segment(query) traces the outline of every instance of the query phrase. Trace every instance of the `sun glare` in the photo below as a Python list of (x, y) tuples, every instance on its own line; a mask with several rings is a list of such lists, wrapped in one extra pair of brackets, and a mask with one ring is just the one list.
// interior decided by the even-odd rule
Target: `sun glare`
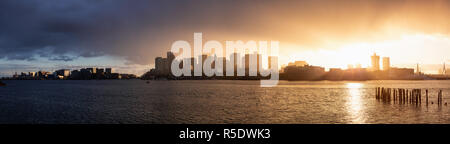
[[(381, 57), (390, 57), (392, 67), (401, 67), (414, 68), (415, 64), (426, 64), (441, 63), (446, 61), (446, 56), (450, 51), (450, 41), (447, 37), (440, 35), (412, 34), (410, 35), (404, 35), (396, 39), (391, 39), (373, 42), (356, 42), (342, 45), (335, 48), (329, 46), (325, 48), (313, 49), (296, 45), (286, 45), (281, 50), (285, 49), (286, 51), (281, 53), (289, 57), (285, 58), (280, 58), (280, 63), (285, 64), (296, 61), (305, 61), (310, 65), (326, 67), (326, 69), (333, 68), (337, 68), (346, 69), (350, 67), (356, 68), (354, 67), (368, 68), (372, 65), (370, 63), (371, 61), (370, 56), (375, 53)], [(425, 47), (428, 50), (424, 50)], [(423, 71), (427, 71), (425, 68)], [(413, 67), (410, 66), (412, 63)]]

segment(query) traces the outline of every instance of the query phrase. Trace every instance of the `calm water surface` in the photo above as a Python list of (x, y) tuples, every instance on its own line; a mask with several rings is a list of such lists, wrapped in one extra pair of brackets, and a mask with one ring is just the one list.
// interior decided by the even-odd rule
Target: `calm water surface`
[[(259, 86), (259, 81), (217, 81), (213, 80), (195, 81), (152, 81), (148, 84), (141, 80), (119, 80), (97, 81), (3, 81), (8, 85), (0, 88), (0, 123), (450, 123), (450, 81), (376, 81), (354, 82), (332, 82), (328, 81), (308, 82), (295, 82), (281, 81), (277, 87), (263, 88)], [(413, 105), (403, 105), (382, 103), (375, 100), (375, 90), (377, 86), (396, 88), (426, 88), (430, 90), (430, 100), (435, 104), (417, 106)], [(448, 102), (449, 106), (436, 104), (438, 89), (443, 89), (444, 95), (443, 99), (444, 103)]]

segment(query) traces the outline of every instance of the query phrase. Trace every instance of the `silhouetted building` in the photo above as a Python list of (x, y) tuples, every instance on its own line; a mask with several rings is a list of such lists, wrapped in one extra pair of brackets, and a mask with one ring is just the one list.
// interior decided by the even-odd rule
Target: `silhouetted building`
[(94, 79), (106, 79), (105, 70), (106, 69), (101, 68), (97, 68), (96, 73), (94, 76)]
[(309, 64), (305, 61), (294, 61), (296, 62), (292, 62), (288, 63), (288, 66), (300, 66), (300, 67), (308, 65)]
[(63, 69), (55, 71), (57, 76), (64, 76), (62, 77), (66, 78), (70, 76), (70, 70), (66, 69)]
[(157, 75), (163, 76), (167, 76), (169, 71), (168, 72), (169, 68), (168, 70), (168, 64), (167, 64), (168, 62), (166, 58), (158, 57), (156, 58), (155, 59), (155, 68)]
[(234, 66), (233, 71), (234, 69), (234, 74), (232, 75), (237, 76), (237, 72), (238, 68), (241, 68), (239, 67), (238, 66), (238, 59), (240, 59), (240, 57), (241, 57), (239, 53), (232, 53), (230, 56), (230, 61), (233, 59), (234, 62), (232, 63)]
[(29, 72), (29, 77), (34, 78), (36, 76), (36, 72)]
[(119, 74), (119, 79), (132, 79), (137, 78), (137, 76), (133, 74)]
[(439, 70), (439, 74), (446, 76), (444, 75), (450, 75), (450, 69), (447, 69), (444, 61), (443, 67), (440, 69)]
[(73, 70), (72, 72), (71, 70), (70, 79), (81, 79), (81, 74), (79, 70)]
[(256, 62), (256, 67), (254, 66), (252, 67), (256, 68), (256, 74), (259, 75), (259, 67), (262, 67), (261, 63), (262, 64), (259, 60), (261, 57), (261, 55), (257, 53), (252, 53), (254, 54), (245, 54), (245, 56), (243, 57), (245, 72), (245, 76), (249, 76), (250, 68), (252, 68), (250, 64), (250, 60), (251, 58), (255, 58)]
[(111, 79), (121, 79), (121, 75), (118, 73), (112, 73), (111, 75)]
[(172, 75), (171, 68), (172, 63), (175, 59), (175, 55), (171, 52), (169, 52), (171, 51), (167, 52), (167, 61), (166, 65), (167, 75)]
[(80, 79), (86, 80), (91, 79), (92, 79), (92, 70), (84, 68), (82, 69), (80, 69)]
[(392, 79), (411, 79), (414, 75), (414, 69), (410, 68), (396, 68), (392, 67), (391, 69), (390, 67), (389, 74), (389, 78)]
[[(71, 71), (67, 69), (62, 69), (54, 71), (53, 73), (49, 72), (42, 71), (34, 72), (30, 72), (26, 73), (22, 72), (21, 75), (17, 75), (17, 73), (14, 74), (13, 79), (24, 80), (53, 80), (62, 79), (67, 80), (65, 79), (77, 80), (81, 80), (102, 79), (116, 79), (121, 77), (122, 76), (126, 76), (127, 79), (132, 79), (137, 78), (137, 76), (133, 74), (125, 74), (111, 73), (108, 78), (104, 68), (83, 68), (79, 70), (73, 70)], [(108, 71), (112, 71), (110, 67)], [(94, 72), (96, 73), (91, 73)]]
[(281, 76), (280, 74), (280, 78), (288, 80), (321, 80), (325, 73), (325, 69), (323, 67), (306, 65), (304, 66), (288, 66), (284, 68), (284, 72)]
[(114, 69), (112, 68), (105, 68), (105, 73), (108, 74), (114, 73)]
[(328, 72), (324, 78), (324, 79), (331, 80), (342, 80), (344, 79), (345, 71), (339, 68), (330, 68)]
[(348, 64), (347, 67), (347, 69), (353, 69), (354, 68), (352, 64)]
[(89, 70), (91, 74), (96, 74), (96, 70), (98, 70), (94, 67), (90, 68), (87, 68), (88, 72)]
[(380, 66), (379, 62), (380, 60), (380, 56), (376, 55), (376, 54), (375, 52), (373, 56), (371, 56), (371, 62), (372, 66), (371, 69), (372, 71), (376, 71), (380, 70)]
[(390, 58), (388, 57), (384, 57), (382, 58), (383, 64), (383, 70), (386, 71), (390, 69)]
[[(272, 62), (273, 60), (279, 58), (276, 56), (268, 56), (268, 69), (272, 69)], [(278, 65), (278, 64), (277, 63), (277, 65)], [(277, 67), (277, 69), (278, 69), (278, 68)]]
[(447, 75), (447, 72), (450, 71), (446, 69), (445, 63), (444, 61), (443, 68), (443, 75)]
[(419, 64), (416, 64), (416, 72), (417, 74), (421, 74), (421, 70), (420, 69)]
[(223, 76), (227, 75), (226, 74), (226, 64), (227, 60), (226, 57), (219, 57), (218, 56), (217, 61), (220, 61), (221, 59), (222, 63), (222, 68), (217, 67), (217, 68), (222, 70)]

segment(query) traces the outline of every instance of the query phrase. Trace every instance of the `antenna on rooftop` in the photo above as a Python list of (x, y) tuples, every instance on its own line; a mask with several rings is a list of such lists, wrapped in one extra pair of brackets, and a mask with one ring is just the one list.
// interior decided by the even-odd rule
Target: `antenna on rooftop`
[(420, 74), (420, 71), (419, 64), (418, 62), (416, 66), (417, 74)]
[(445, 75), (446, 75), (446, 71), (445, 62), (443, 63), (443, 67), (442, 74)]

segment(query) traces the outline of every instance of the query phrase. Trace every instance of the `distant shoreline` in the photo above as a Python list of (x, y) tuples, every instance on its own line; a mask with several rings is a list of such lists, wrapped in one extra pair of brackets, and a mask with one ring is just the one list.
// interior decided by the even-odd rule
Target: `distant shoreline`
[[(122, 81), (133, 80), (152, 81), (185, 81), (189, 80), (196, 81), (206, 81), (217, 80), (236, 81), (252, 81), (265, 80), (263, 79), (148, 79), (150, 80), (143, 79), (139, 79), (135, 78), (137, 79), (92, 79), (88, 80), (70, 79), (64, 79), (66, 80), (58, 79), (45, 79), (41, 80), (33, 79), (0, 79), (2, 81)], [(319, 80), (292, 80), (280, 79), (280, 81), (330, 81), (334, 82), (347, 81), (377, 81), (381, 80), (381, 81), (385, 80), (396, 81), (441, 81), (450, 80), (450, 79), (379, 79), (359, 80), (325, 80), (327, 79)]]

